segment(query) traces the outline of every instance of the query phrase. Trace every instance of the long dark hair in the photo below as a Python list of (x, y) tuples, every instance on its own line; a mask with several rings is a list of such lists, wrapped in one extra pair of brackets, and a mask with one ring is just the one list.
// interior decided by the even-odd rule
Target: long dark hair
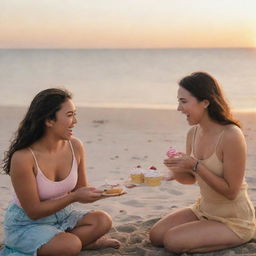
[(71, 99), (72, 97), (71, 93), (65, 89), (55, 88), (50, 88), (40, 92), (36, 95), (32, 101), (24, 118), (21, 122), (18, 129), (14, 135), (14, 137), (12, 140), (8, 151), (6, 151), (3, 161), (3, 170), (6, 174), (10, 174), (10, 169), (11, 159), (14, 153), (18, 150), (28, 147), (38, 140), (44, 135), (46, 126), (45, 125), (46, 120), (56, 120), (56, 112), (60, 110), (61, 106), (67, 99)]
[(203, 72), (196, 72), (187, 76), (180, 80), (179, 85), (188, 91), (199, 101), (208, 100), (209, 102), (208, 111), (210, 118), (219, 123), (225, 125), (229, 124), (233, 124), (240, 127), (239, 121), (235, 120), (232, 115), (230, 108), (224, 97), (220, 86), (216, 80), (212, 76), (207, 73)]

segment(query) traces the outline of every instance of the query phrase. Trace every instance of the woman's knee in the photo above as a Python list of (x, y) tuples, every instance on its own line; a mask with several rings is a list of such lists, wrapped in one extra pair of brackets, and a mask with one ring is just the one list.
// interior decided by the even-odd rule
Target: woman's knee
[(163, 246), (163, 234), (162, 236), (161, 232), (158, 227), (154, 226), (155, 227), (152, 227), (149, 233), (149, 238), (152, 244), (152, 245), (157, 246)]
[(70, 255), (74, 256), (79, 254), (82, 248), (82, 243), (81, 241), (76, 235), (68, 233), (63, 233), (63, 237), (61, 237), (59, 238), (63, 240), (61, 248), (61, 252), (60, 255)]
[(75, 235), (74, 234), (66, 233), (66, 241), (65, 243), (64, 241), (61, 249), (63, 254), (60, 255), (78, 255), (80, 252), (82, 248), (82, 243), (80, 239)]
[(110, 230), (112, 226), (112, 220), (111, 216), (107, 213), (103, 211), (98, 210), (93, 212), (95, 219), (95, 223), (96, 221), (97, 225), (107, 230)]
[(75, 255), (79, 254), (79, 253), (82, 249), (82, 243), (80, 239), (75, 235), (71, 234), (67, 234), (69, 235), (69, 237), (65, 246), (64, 247), (63, 251), (65, 252), (67, 250), (70, 254), (71, 255)]
[(53, 238), (50, 242), (41, 247), (38, 251), (38, 255), (56, 255), (71, 256), (75, 256), (79, 254), (82, 248), (82, 243), (80, 239), (75, 235), (70, 233), (62, 232), (64, 233), (60, 233)]

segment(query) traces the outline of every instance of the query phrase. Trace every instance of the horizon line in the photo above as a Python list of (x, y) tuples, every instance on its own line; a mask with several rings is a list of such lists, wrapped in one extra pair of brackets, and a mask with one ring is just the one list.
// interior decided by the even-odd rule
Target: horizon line
[[(163, 110), (172, 110), (177, 111), (177, 107), (176, 105), (166, 104), (140, 104), (120, 103), (78, 103), (76, 104), (77, 108), (91, 108), (112, 109), (134, 109)], [(242, 108), (230, 107), (231, 111), (234, 113), (256, 113), (256, 108)], [(12, 104), (0, 104), (0, 107), (7, 108), (27, 108), (30, 106), (23, 104), (14, 104), (10, 103)]]
[(121, 48), (117, 47), (117, 48), (108, 47), (104, 48), (105, 47), (100, 48), (96, 47), (98, 48), (75, 48), (69, 47), (65, 48), (61, 48), (51, 47), (53, 48), (47, 47), (4, 47), (0, 47), (0, 50), (171, 50), (173, 49), (178, 50), (189, 49), (193, 50), (206, 49), (226, 49), (224, 50), (231, 49), (256, 49), (256, 46), (251, 46), (253, 47), (152, 47), (144, 48), (140, 47), (136, 48), (126, 48), (128, 47)]

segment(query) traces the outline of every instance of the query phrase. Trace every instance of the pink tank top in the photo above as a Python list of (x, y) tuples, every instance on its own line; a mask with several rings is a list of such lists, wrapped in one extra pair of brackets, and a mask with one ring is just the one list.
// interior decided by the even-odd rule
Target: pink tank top
[[(31, 148), (29, 148), (34, 158), (37, 170), (36, 180), (39, 197), (41, 201), (59, 198), (65, 195), (74, 189), (77, 183), (78, 177), (78, 168), (76, 159), (73, 148), (72, 144), (69, 140), (69, 144), (72, 152), (72, 166), (69, 175), (64, 179), (60, 181), (53, 181), (49, 179), (44, 175), (39, 166), (36, 158), (34, 153)], [(19, 206), (21, 206), (16, 194), (14, 192), (14, 202)]]

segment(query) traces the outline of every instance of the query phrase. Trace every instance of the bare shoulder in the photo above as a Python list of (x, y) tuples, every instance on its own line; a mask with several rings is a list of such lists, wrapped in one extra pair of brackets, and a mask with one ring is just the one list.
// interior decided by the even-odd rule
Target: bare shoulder
[(75, 137), (72, 137), (70, 141), (71, 141), (73, 147), (75, 152), (83, 153), (84, 152), (84, 148), (83, 144), (81, 140)]
[(22, 164), (24, 162), (29, 162), (33, 163), (33, 157), (30, 151), (26, 148), (25, 149), (17, 150), (12, 156), (11, 162), (14, 163)]
[(14, 153), (11, 160), (11, 172), (15, 171), (16, 172), (23, 172), (23, 170), (27, 170), (28, 168), (32, 170), (33, 169), (34, 161), (33, 157), (30, 151), (26, 148), (24, 149), (22, 149), (15, 152)]
[(226, 125), (224, 129), (223, 140), (228, 141), (235, 139), (243, 139), (244, 137), (242, 130), (237, 126), (235, 125)]
[(228, 150), (232, 150), (236, 149), (241, 146), (241, 147), (245, 148), (246, 146), (246, 144), (244, 136), (242, 130), (238, 127), (234, 125), (227, 125), (226, 127), (225, 125), (224, 132), (222, 142), (223, 148)]

